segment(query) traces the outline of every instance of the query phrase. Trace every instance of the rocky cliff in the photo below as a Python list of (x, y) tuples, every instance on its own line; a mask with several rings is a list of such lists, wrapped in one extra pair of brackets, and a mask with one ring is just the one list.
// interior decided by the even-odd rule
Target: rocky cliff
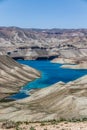
[(7, 56), (3, 55), (3, 57), (1, 54), (0, 59), (0, 99), (2, 99), (14, 93), (18, 92), (19, 89), (28, 82), (33, 80), (34, 79), (39, 77), (40, 76), (39, 72), (32, 68), (27, 66), (21, 65), (15, 61), (11, 58)]

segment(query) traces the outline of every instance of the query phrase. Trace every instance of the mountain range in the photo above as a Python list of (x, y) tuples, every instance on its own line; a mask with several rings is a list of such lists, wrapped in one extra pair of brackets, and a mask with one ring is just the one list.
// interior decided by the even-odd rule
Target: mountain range
[(87, 29), (27, 29), (15, 27), (0, 27), (0, 54), (7, 54), (14, 58), (32, 59), (36, 59), (45, 58), (52, 59), (58, 57), (64, 57), (68, 58), (83, 57), (87, 56)]

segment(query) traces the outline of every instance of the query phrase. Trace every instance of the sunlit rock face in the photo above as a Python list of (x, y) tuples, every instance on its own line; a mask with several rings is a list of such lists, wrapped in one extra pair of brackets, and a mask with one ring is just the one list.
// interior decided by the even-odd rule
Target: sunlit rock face
[(27, 66), (21, 65), (15, 61), (11, 58), (7, 56), (3, 55), (0, 55), (0, 99), (4, 98), (14, 93), (18, 92), (18, 91), (22, 86), (28, 82), (33, 80), (34, 79), (39, 77), (40, 76), (39, 72), (32, 68)]

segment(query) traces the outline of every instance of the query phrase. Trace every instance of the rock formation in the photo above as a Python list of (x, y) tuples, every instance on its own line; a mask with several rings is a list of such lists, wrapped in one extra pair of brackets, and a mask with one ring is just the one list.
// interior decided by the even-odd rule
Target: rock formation
[[(20, 65), (16, 62), (7, 56), (3, 56), (7, 54), (15, 59), (19, 58), (28, 59), (40, 59), (45, 58), (50, 59), (57, 58), (52, 61), (54, 62), (75, 64), (77, 65), (69, 65), (63, 66), (61, 67), (80, 68), (85, 68), (87, 67), (86, 62), (87, 64), (87, 29), (32, 29), (24, 29), (13, 27), (1, 27), (0, 30), (0, 85), (0, 99), (2, 99), (6, 97), (11, 94), (16, 93), (20, 88), (22, 86), (27, 82), (39, 77), (40, 76), (39, 72), (31, 68), (26, 66)], [(31, 96), (25, 99), (20, 100), (16, 101), (4, 102), (0, 101), (0, 120), (27, 121), (33, 121), (54, 120), (52, 119), (60, 120), (64, 119), (66, 120), (81, 119), (79, 120), (86, 119), (87, 119), (87, 76), (85, 76), (81, 78), (71, 82), (65, 84), (65, 83), (60, 82), (53, 85), (47, 88), (42, 89), (35, 92), (31, 94)]]
[(34, 79), (39, 77), (40, 76), (39, 72), (32, 68), (27, 66), (21, 65), (15, 61), (11, 58), (7, 56), (3, 55), (1, 55), (0, 58), (0, 99), (2, 99), (14, 93), (17, 93), (20, 88), (28, 82), (33, 80)]
[(74, 58), (66, 58), (58, 57), (60, 58), (56, 58), (51, 61), (53, 63), (68, 64), (76, 64), (77, 62), (78, 61)]
[(82, 57), (86, 56), (87, 58), (87, 29), (25, 29), (14, 27), (0, 27), (0, 54), (7, 54), (14, 58), (32, 59), (38, 59), (42, 58), (52, 59), (60, 56), (61, 57), (69, 58)]
[(56, 58), (51, 61), (53, 63), (57, 63), (64, 64), (60, 67), (62, 68), (66, 68), (75, 69), (87, 69), (87, 57), (80, 57), (82, 58), (78, 57), (72, 58), (58, 57), (60, 58)]
[(59, 120), (82, 120), (87, 118), (87, 76), (85, 76), (78, 79), (76, 80), (65, 84), (65, 83), (60, 82), (55, 84), (50, 87), (39, 90), (33, 94), (29, 97), (18, 101), (7, 103), (9, 104), (4, 103), (0, 103), (0, 120), (4, 120), (23, 121), (41, 121), (46, 120), (44, 121), (50, 120), (54, 120), (52, 119)]

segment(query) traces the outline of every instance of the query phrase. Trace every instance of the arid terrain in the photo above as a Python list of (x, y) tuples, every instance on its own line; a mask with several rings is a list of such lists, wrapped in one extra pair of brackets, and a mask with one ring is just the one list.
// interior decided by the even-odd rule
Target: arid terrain
[[(36, 60), (43, 59), (49, 59), (55, 63), (63, 63), (62, 68), (83, 69), (87, 69), (87, 29), (31, 29), (25, 29), (14, 27), (0, 27), (0, 94), (0, 117), (1, 125), (0, 123), (1, 130), (7, 129), (4, 127), (2, 122), (9, 121), (18, 122), (22, 122), (22, 126), (24, 130), (31, 129), (29, 128), (33, 127), (37, 130), (63, 130), (87, 130), (87, 75), (84, 76), (76, 80), (67, 83), (59, 82), (53, 85), (43, 89), (33, 92), (30, 97), (16, 101), (4, 101), (3, 99), (8, 96), (12, 94), (17, 92), (23, 85), (32, 80), (36, 78), (40, 77), (40, 73), (36, 70), (30, 67), (18, 64), (17, 62), (10, 58), (11, 57), (15, 59), (25, 59), (23, 60), (30, 59)], [(31, 125), (24, 124), (23, 126), (23, 122), (43, 122), (48, 121), (48, 125), (42, 125), (42, 127), (40, 123), (29, 124)], [(55, 120), (54, 124), (49, 125), (49, 121), (52, 121)], [(73, 127), (73, 123), (65, 123), (71, 121), (76, 122)], [(56, 121), (60, 122), (61, 121), (65, 121), (67, 122), (62, 122), (58, 124), (55, 124)], [(12, 127), (11, 130), (15, 130)]]
[[(28, 60), (34, 59), (32, 60), (47, 59), (52, 60), (59, 63), (60, 61), (60, 59), (57, 60), (57, 58), (61, 58), (61, 60), (66, 59), (68, 60), (63, 62), (67, 63), (67, 61), (72, 64), (75, 63), (79, 65), (80, 66), (76, 66), (76, 68), (87, 68), (86, 63), (87, 65), (87, 29), (27, 29), (15, 27), (0, 27), (0, 54), (2, 55), (6, 55), (6, 54), (15, 59), (30, 59)], [(69, 68), (73, 68), (72, 66), (68, 66)], [(64, 66), (64, 68), (67, 68), (67, 66)], [(75, 69), (75, 66), (74, 67)]]
[(0, 27), (0, 53), (3, 54), (8, 54), (12, 57), (16, 58), (31, 59), (41, 59), (39, 58), (45, 59), (43, 58), (52, 59), (58, 57), (74, 58), (79, 57), (87, 57), (87, 29), (26, 29), (15, 27)]
[(4, 55), (0, 55), (0, 100), (8, 96), (18, 92), (19, 89), (20, 91), (20, 88), (28, 82), (31, 81), (36, 78), (40, 77), (40, 76), (39, 72), (34, 69), (30, 67), (18, 64), (18, 63), (9, 57)]
[(60, 120), (65, 120), (69, 121), (78, 120), (82, 121), (87, 119), (87, 76), (84, 76), (74, 81), (66, 83), (66, 84), (62, 82), (57, 83), (49, 87), (45, 88), (44, 88), (33, 93), (30, 97), (16, 101), (10, 102), (1, 102), (0, 105), (0, 121), (11, 120), (17, 122), (21, 121), (22, 122), (26, 121), (31, 122), (42, 121), (57, 120), (62, 121)]
[(10, 122), (6, 123), (8, 122), (0, 123), (0, 130), (8, 130), (6, 129), (11, 130), (87, 130), (87, 121), (81, 122), (69, 122), (65, 121), (61, 122), (53, 121), (49, 121), (51, 122), (42, 122), (38, 123), (40, 122), (32, 123), (25, 122), (13, 123), (12, 122), (8, 123)]

